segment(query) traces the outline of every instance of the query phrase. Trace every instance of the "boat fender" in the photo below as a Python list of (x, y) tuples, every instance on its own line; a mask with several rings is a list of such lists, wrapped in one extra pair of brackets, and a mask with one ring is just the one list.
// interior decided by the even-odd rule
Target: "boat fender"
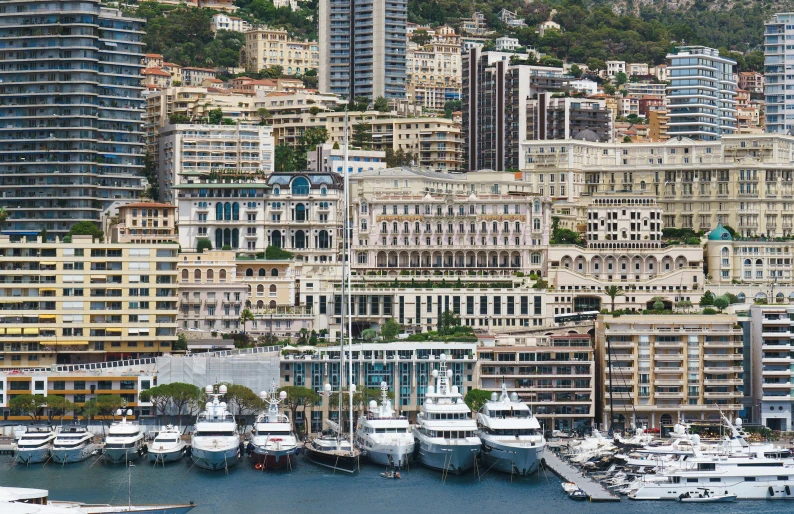
[(770, 496), (774, 496), (774, 490), (772, 486), (770, 486), (768, 487), (768, 491), (770, 495)]
[(791, 495), (790, 486), (788, 485), (785, 486), (785, 491), (786, 495)]

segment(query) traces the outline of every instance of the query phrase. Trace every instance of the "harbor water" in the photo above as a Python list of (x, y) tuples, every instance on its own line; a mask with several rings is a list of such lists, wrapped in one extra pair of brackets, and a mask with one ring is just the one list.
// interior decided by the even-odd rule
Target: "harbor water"
[(128, 500), (128, 478), (130, 478), (132, 504), (196, 502), (195, 514), (255, 513), (265, 512), (286, 513), (327, 513), (364, 514), (419, 512), (435, 510), (441, 512), (558, 514), (562, 512), (605, 514), (624, 512), (628, 514), (675, 514), (687, 512), (731, 514), (757, 514), (792, 513), (791, 502), (743, 501), (727, 504), (680, 504), (676, 502), (636, 502), (624, 498), (620, 503), (575, 502), (567, 498), (560, 485), (560, 480), (549, 471), (542, 471), (530, 477), (514, 477), (481, 468), (482, 477), (478, 480), (472, 472), (459, 476), (449, 475), (443, 484), (441, 474), (416, 466), (402, 472), (402, 480), (390, 480), (380, 477), (381, 468), (362, 463), (360, 475), (334, 474), (299, 457), (293, 471), (256, 471), (246, 457), (227, 474), (199, 469), (186, 458), (179, 462), (153, 467), (146, 459), (136, 462), (129, 476), (124, 466), (90, 460), (65, 466), (49, 463), (45, 465), (13, 466), (11, 456), (1, 456), (0, 461), (0, 485), (49, 489), (52, 500), (71, 500), (92, 503), (126, 504)]

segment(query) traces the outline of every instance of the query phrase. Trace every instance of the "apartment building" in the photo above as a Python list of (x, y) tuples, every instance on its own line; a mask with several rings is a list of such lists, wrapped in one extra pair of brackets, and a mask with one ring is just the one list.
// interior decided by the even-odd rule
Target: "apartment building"
[(163, 127), (159, 132), (157, 147), (159, 151), (157, 165), (161, 198), (166, 202), (177, 202), (173, 191), (174, 187), (181, 183), (186, 174), (208, 175), (214, 172), (231, 172), (252, 176), (258, 176), (274, 171), (274, 145), (271, 126), (235, 124), (237, 125), (170, 124)]
[(555, 96), (552, 92), (537, 93), (536, 98), (527, 101), (527, 120), (526, 139), (531, 140), (566, 139), (581, 139), (592, 141), (608, 142), (613, 140), (613, 117), (611, 112), (607, 109), (605, 100), (597, 99), (563, 97)]
[(772, 430), (789, 431), (794, 423), (792, 415), (793, 388), (794, 380), (790, 347), (790, 339), (794, 329), (794, 308), (787, 306), (752, 305), (749, 310), (751, 337), (752, 387), (752, 399), (753, 419)]
[[(336, 148), (331, 144), (325, 143), (317, 146), (315, 150), (308, 153), (307, 158), (308, 169), (312, 171), (327, 173), (333, 172), (343, 174), (345, 153), (344, 149)], [(347, 150), (348, 167), (347, 171), (350, 173), (357, 173), (379, 169), (386, 169), (387, 167), (385, 152), (381, 151), (354, 149)]]
[(176, 207), (171, 204), (148, 202), (136, 202), (119, 206), (118, 210), (117, 223), (111, 223), (109, 229), (111, 242), (118, 243), (150, 244), (169, 243), (177, 243), (178, 238), (176, 232)]
[[(89, 221), (99, 223), (101, 213), (117, 200), (133, 200), (143, 188), (142, 180), (144, 145), (140, 122), (143, 111), (141, 75), (143, 58), (143, 20), (124, 17), (120, 11), (103, 7), (99, 0), (66, 1), (55, 3), (44, 0), (5, 1), (0, 16), (0, 59), (6, 64), (0, 72), (0, 114), (4, 121), (0, 136), (3, 141), (3, 155), (0, 159), (0, 194), (9, 216), (3, 228), (5, 234), (34, 235), (45, 229), (51, 234), (64, 235), (76, 222)], [(51, 73), (30, 75), (32, 70), (50, 69)]]
[(408, 43), (408, 48), (406, 54), (406, 74), (407, 82), (406, 97), (416, 105), (425, 109), (442, 111), (446, 102), (460, 99), (461, 76), (461, 51), (459, 42), (455, 42), (447, 36), (435, 38), (429, 43), (421, 47), (413, 43)]
[(649, 67), (647, 63), (630, 63), (626, 65), (626, 72), (628, 76), (647, 76), (649, 73)]
[(794, 137), (772, 134), (743, 134), (723, 137), (717, 141), (697, 141), (673, 138), (663, 143), (635, 143), (631, 145), (595, 143), (580, 141), (525, 141), (522, 145), (524, 179), (532, 185), (531, 192), (557, 197), (560, 193), (550, 194), (549, 174), (565, 177), (565, 191), (569, 202), (579, 201), (580, 196), (619, 191), (654, 194), (662, 208), (663, 226), (708, 231), (720, 224), (732, 226), (743, 237), (762, 235), (768, 237), (783, 237), (790, 233), (794, 208), (788, 199), (792, 194), (793, 167), (789, 155), (794, 149)]
[(302, 75), (311, 70), (315, 70), (320, 67), (318, 42), (297, 40), (290, 38), (288, 32), (283, 29), (272, 29), (261, 27), (246, 31), (246, 43), (240, 50), (240, 61), (247, 71), (254, 73), (273, 66), (281, 66), (286, 75)]
[(638, 427), (659, 428), (675, 424), (678, 420), (699, 421), (719, 421), (721, 412), (733, 420), (741, 409), (743, 375), (742, 332), (734, 315), (691, 315), (674, 314), (670, 315), (644, 315), (600, 316), (596, 322), (595, 348), (598, 376), (596, 382), (598, 407), (604, 429)]
[(737, 86), (734, 74), (735, 61), (719, 55), (719, 51), (711, 48), (698, 46), (684, 46), (676, 48), (667, 58), (670, 82), (667, 87), (669, 126), (670, 135), (702, 140), (712, 140), (735, 133), (737, 127), (735, 98)]
[(642, 97), (651, 96), (664, 99), (666, 96), (666, 83), (642, 82), (630, 82), (623, 85), (623, 89), (627, 92), (627, 96), (640, 98)]
[[(365, 389), (375, 390), (375, 396), (379, 399), (381, 383), (385, 382), (393, 396), (393, 407), (402, 415), (415, 422), (417, 413), (424, 400), (428, 386), (435, 386), (432, 371), (439, 369), (441, 353), (446, 356), (446, 367), (453, 372), (449, 384), (458, 387), (463, 396), (476, 385), (476, 343), (410, 342), (358, 344), (352, 349), (353, 381), (358, 390)], [(281, 385), (306, 387), (323, 394), (325, 384), (330, 384), (333, 391), (338, 392), (340, 387), (347, 388), (348, 375), (340, 367), (340, 350), (337, 345), (317, 349), (311, 355), (289, 354), (281, 358)], [(296, 425), (304, 425), (303, 432), (317, 433), (325, 429), (324, 419), (338, 420), (338, 411), (329, 407), (329, 403), (323, 400), (322, 404), (297, 411)]]
[(611, 285), (622, 287), (625, 293), (615, 299), (614, 308), (643, 310), (651, 307), (656, 297), (663, 296), (671, 306), (680, 301), (697, 302), (702, 294), (703, 281), (703, 251), (699, 244), (669, 246), (662, 242), (662, 210), (653, 195), (615, 194), (594, 196), (586, 208), (585, 247), (574, 245), (550, 245), (547, 252), (548, 268), (547, 278), (550, 285), (560, 296), (555, 298), (554, 314), (598, 310), (613, 307), (612, 301), (604, 291)]
[(740, 72), (738, 75), (738, 87), (749, 91), (756, 94), (763, 94), (764, 90), (764, 75), (758, 72), (751, 71), (749, 72)]
[(528, 109), (527, 102), (539, 93), (550, 90), (558, 91), (565, 90), (571, 77), (563, 74), (562, 68), (510, 64), (515, 54), (501, 52), (481, 52), (478, 47), (466, 52), (463, 57), (462, 110), (462, 128), (465, 148), (464, 167), (467, 171), (518, 169), (521, 165), (519, 152), (520, 142), (527, 139)]
[(541, 423), (545, 431), (558, 430), (570, 431), (591, 426), (595, 416), (595, 361), (590, 335), (586, 334), (535, 336), (497, 336), (495, 346), (478, 346), (477, 351), (477, 388), (495, 392), (499, 392), (503, 383), (507, 384), (508, 393), (516, 392), (522, 402), (526, 402)]
[(226, 30), (236, 32), (245, 33), (253, 28), (248, 22), (238, 17), (228, 15), (224, 13), (218, 13), (213, 16), (210, 24), (210, 28), (213, 32), (217, 32), (219, 30)]
[(0, 368), (45, 367), (56, 364), (92, 363), (133, 358), (157, 356), (171, 351), (172, 343), (176, 341), (176, 245), (131, 245), (93, 242), (91, 236), (72, 236), (71, 242), (12, 242), (9, 236), (3, 234), (0, 238), (0, 266), (3, 270), (0, 292), (0, 341), (3, 350), (0, 356)]
[(613, 78), (619, 73), (626, 73), (626, 61), (611, 60), (613, 61), (606, 61), (606, 71), (607, 77)]
[(648, 128), (648, 138), (654, 142), (664, 142), (669, 140), (668, 127), (669, 117), (666, 108), (649, 108), (647, 112)]
[[(445, 118), (433, 117), (401, 118), (372, 111), (348, 113), (350, 135), (352, 139), (355, 126), (365, 126), (367, 138), (372, 140), (368, 145), (371, 150), (384, 151), (388, 149), (410, 153), (413, 165), (444, 171), (457, 171), (461, 169), (462, 146), (459, 122)], [(344, 144), (345, 113), (339, 112), (322, 112), (315, 114), (305, 111), (297, 114), (281, 114), (273, 116), (271, 120), (276, 144), (284, 144), (294, 147), (299, 146), (302, 133), (309, 127), (325, 127), (329, 136), (326, 142)]]
[(203, 176), (190, 178), (176, 186), (179, 217), (179, 238), (183, 251), (197, 248), (198, 239), (209, 239), (215, 248), (225, 248), (250, 253), (264, 252), (267, 246), (275, 246), (293, 252), (298, 259), (308, 263), (330, 263), (338, 261), (341, 241), (338, 235), (341, 200), (342, 178), (334, 173), (297, 173), (272, 173), (264, 180), (247, 180), (238, 176), (218, 174), (218, 178)]
[(794, 113), (786, 113), (793, 101), (788, 99), (790, 87), (794, 87), (794, 78), (786, 68), (787, 57), (791, 54), (788, 42), (794, 35), (794, 13), (775, 13), (769, 21), (765, 23), (764, 40), (764, 91), (766, 120), (765, 125), (765, 132), (770, 133), (787, 134), (794, 125)]
[(401, 0), (366, 2), (359, 0), (320, 0), (317, 20), (320, 50), (318, 78), (320, 92), (331, 93), (347, 98), (365, 97), (373, 101), (380, 96), (390, 99), (403, 99), (405, 95), (406, 67), (406, 47), (407, 1)]

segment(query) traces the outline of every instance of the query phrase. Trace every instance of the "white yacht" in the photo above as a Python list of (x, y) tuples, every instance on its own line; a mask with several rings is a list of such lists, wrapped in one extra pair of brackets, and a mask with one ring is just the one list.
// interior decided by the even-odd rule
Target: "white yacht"
[(279, 405), (287, 398), (287, 394), (284, 390), (277, 395), (277, 390), (274, 386), (269, 396), (264, 390), (260, 394), (260, 398), (268, 403), (268, 410), (258, 415), (252, 430), (249, 450), (257, 469), (275, 469), (290, 466), (293, 458), (300, 450), (297, 438), (293, 432), (291, 423), (288, 417), (280, 412)]
[(794, 464), (790, 459), (786, 461), (773, 458), (764, 457), (763, 453), (738, 456), (712, 455), (706, 456), (696, 451), (696, 456), (688, 459), (681, 466), (657, 474), (654, 482), (643, 483), (629, 498), (637, 500), (676, 500), (680, 498), (695, 495), (707, 489), (713, 493), (723, 495), (735, 495), (737, 499), (781, 500), (794, 500)]
[(407, 418), (396, 414), (390, 401), (387, 397), (388, 389), (386, 382), (381, 382), (381, 401), (380, 405), (374, 400), (370, 401), (367, 415), (359, 418), (356, 431), (356, 443), (371, 462), (381, 465), (399, 467), (406, 465), (409, 458), (413, 454), (415, 443), (413, 434)]
[(88, 431), (86, 427), (78, 426), (72, 426), (70, 427), (61, 427), (53, 443), (53, 447), (50, 450), (50, 455), (53, 461), (60, 464), (79, 462), (85, 460), (98, 451), (99, 446), (93, 442), (93, 434)]
[(418, 423), (414, 428), (414, 433), (418, 446), (418, 459), (425, 466), (446, 472), (461, 473), (473, 467), (481, 448), (481, 441), (477, 434), (477, 424), (470, 416), (471, 411), (464, 402), (456, 386), (449, 386), (449, 380), (453, 372), (446, 369), (446, 355), (442, 353), (440, 357), (440, 368), (432, 373), (436, 380), (436, 387), (428, 386), (424, 401), (417, 418)]
[(191, 439), (191, 457), (195, 464), (202, 468), (212, 470), (228, 469), (228, 467), (237, 464), (240, 454), (240, 436), (233, 415), (228, 412), (226, 403), (218, 399), (227, 393), (226, 385), (220, 385), (216, 394), (211, 386), (206, 386), (206, 392), (211, 401), (207, 402), (204, 410), (198, 416)]
[(129, 502), (123, 505), (97, 504), (90, 504), (74, 501), (54, 501), (49, 499), (49, 490), (28, 488), (8, 487), (2, 486), (0, 490), (0, 511), (4, 514), (104, 514), (121, 513), (154, 514), (185, 514), (197, 506), (193, 503), (185, 504), (160, 504), (136, 505)]
[(167, 462), (172, 462), (180, 460), (186, 453), (187, 444), (182, 438), (181, 429), (172, 425), (167, 425), (161, 429), (149, 446), (148, 453), (150, 462), (165, 464)]
[(105, 439), (104, 454), (112, 463), (122, 463), (138, 459), (143, 451), (143, 443), (144, 437), (143, 430), (137, 422), (133, 421), (128, 421), (127, 416), (132, 416), (132, 410), (124, 411), (120, 408), (116, 413), (117, 416), (122, 416), (122, 420), (112, 424)]
[(47, 461), (49, 457), (49, 453), (57, 434), (55, 429), (51, 427), (28, 427), (16, 442), (15, 457), (16, 462), (24, 464), (30, 464), (41, 463)]
[(545, 446), (545, 442), (539, 422), (525, 403), (520, 402), (516, 393), (508, 396), (506, 385), (503, 381), (501, 396), (497, 397), (497, 393), (492, 393), (491, 399), (483, 406), (477, 415), (478, 433), (482, 443), (481, 457), (488, 466), (500, 471), (522, 475), (527, 475), (537, 471)]

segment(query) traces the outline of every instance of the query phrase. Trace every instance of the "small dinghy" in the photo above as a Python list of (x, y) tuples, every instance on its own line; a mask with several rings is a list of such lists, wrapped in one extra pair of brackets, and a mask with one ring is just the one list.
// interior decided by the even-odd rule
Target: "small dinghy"
[(400, 479), (401, 477), (399, 472), (392, 470), (380, 473), (380, 476), (384, 478), (391, 479)]
[(589, 500), (588, 496), (584, 491), (580, 489), (576, 489), (576, 490), (569, 493), (569, 498), (573, 500), (580, 501)]
[(724, 503), (736, 501), (737, 495), (721, 494), (713, 492), (707, 489), (702, 489), (700, 492), (684, 493), (678, 497), (678, 501), (682, 503)]
[(568, 494), (572, 493), (579, 489), (579, 488), (575, 483), (571, 482), (563, 482), (562, 485), (563, 490)]

